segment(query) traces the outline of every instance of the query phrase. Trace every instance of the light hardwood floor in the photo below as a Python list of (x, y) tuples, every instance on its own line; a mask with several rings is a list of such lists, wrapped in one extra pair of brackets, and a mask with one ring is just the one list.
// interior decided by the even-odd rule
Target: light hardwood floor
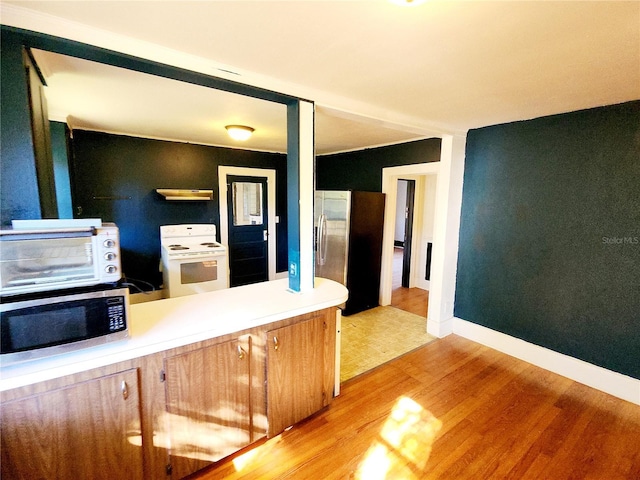
[[(550, 479), (640, 479), (640, 407), (618, 399), (460, 337), (449, 335), (343, 384), (341, 393), (328, 408), (280, 435), (195, 477), (200, 480), (231, 479)], [(439, 423), (441, 428), (435, 437), (430, 455), (429, 446)]]
[(391, 306), (419, 315), (426, 318), (428, 306), (428, 298), (429, 292), (418, 288), (408, 288), (402, 287), (402, 263), (403, 249), (395, 247), (394, 252), (392, 286), (392, 293)]

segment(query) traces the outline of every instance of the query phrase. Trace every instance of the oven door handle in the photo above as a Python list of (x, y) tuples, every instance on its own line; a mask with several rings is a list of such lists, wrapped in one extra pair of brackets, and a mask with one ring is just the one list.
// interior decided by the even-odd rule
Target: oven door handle
[(95, 236), (97, 232), (95, 228), (88, 229), (72, 229), (43, 231), (15, 230), (3, 230), (0, 234), (0, 239), (4, 241), (31, 240), (65, 238), (89, 237)]

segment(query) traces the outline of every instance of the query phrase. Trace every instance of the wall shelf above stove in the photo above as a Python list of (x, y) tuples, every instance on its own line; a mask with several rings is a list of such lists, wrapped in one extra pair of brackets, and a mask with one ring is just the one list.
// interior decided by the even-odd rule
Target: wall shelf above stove
[(156, 189), (156, 192), (161, 195), (167, 200), (192, 201), (207, 201), (213, 199), (213, 190), (187, 189)]

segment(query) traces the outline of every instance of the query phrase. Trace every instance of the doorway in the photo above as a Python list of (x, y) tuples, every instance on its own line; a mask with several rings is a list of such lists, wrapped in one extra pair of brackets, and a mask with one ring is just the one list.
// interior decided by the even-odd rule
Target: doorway
[[(435, 223), (436, 186), (438, 177), (439, 163), (421, 164), (383, 168), (383, 190), (387, 197), (387, 208), (385, 214), (385, 236), (383, 248), (383, 264), (381, 276), (380, 305), (401, 305), (403, 309), (418, 314), (426, 319), (429, 306), (428, 298), (430, 287), (429, 275), (427, 271), (428, 245), (433, 242)], [(412, 222), (410, 232), (406, 241), (411, 249), (405, 264), (404, 251), (399, 251), (394, 242), (397, 211), (404, 218), (405, 199), (398, 200), (400, 196), (398, 186), (399, 180), (411, 180), (415, 182)], [(394, 269), (397, 277), (399, 273), (405, 272), (405, 286), (408, 279), (408, 287), (403, 287), (402, 283), (394, 284)], [(394, 255), (401, 258), (400, 264), (394, 262)], [(407, 303), (414, 304), (407, 307)]]
[[(264, 280), (276, 280), (276, 234), (277, 214), (275, 210), (276, 200), (276, 170), (266, 169), (241, 167), (219, 166), (218, 171), (220, 230), (221, 244), (230, 245), (230, 229), (233, 229), (233, 213), (230, 198), (233, 199), (233, 192), (229, 192), (229, 187), (234, 177), (239, 179), (248, 178), (254, 180), (247, 183), (254, 183), (259, 180), (262, 185), (263, 217), (265, 222), (259, 231), (260, 237), (266, 240), (267, 273)], [(252, 221), (244, 219), (244, 223)], [(247, 203), (247, 210), (251, 206)], [(234, 286), (231, 282), (229, 286)], [(244, 224), (243, 228), (248, 226)]]
[(412, 251), (414, 227), (414, 212), (416, 193), (416, 179), (397, 179), (397, 191), (395, 217), (395, 229), (393, 259), (393, 267), (391, 299), (391, 306), (426, 318), (428, 306), (428, 290), (415, 286), (415, 281), (412, 281)]
[[(415, 180), (397, 179), (397, 193), (394, 248), (394, 280), (396, 269), (401, 269), (400, 283), (402, 287), (410, 288), (411, 259), (411, 251), (413, 231), (414, 208), (415, 196)], [(401, 265), (396, 266), (399, 256), (397, 253), (402, 253), (401, 258)]]

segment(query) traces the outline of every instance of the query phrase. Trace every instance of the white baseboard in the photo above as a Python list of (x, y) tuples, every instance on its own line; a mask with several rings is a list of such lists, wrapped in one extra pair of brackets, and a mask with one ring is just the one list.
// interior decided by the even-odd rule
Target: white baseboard
[(442, 338), (454, 332), (454, 319), (453, 317), (442, 322), (438, 322), (427, 319), (427, 333), (434, 336), (438, 338)]
[(458, 318), (453, 318), (453, 333), (525, 361), (573, 380), (635, 404), (640, 405), (640, 380), (612, 371), (505, 334)]

